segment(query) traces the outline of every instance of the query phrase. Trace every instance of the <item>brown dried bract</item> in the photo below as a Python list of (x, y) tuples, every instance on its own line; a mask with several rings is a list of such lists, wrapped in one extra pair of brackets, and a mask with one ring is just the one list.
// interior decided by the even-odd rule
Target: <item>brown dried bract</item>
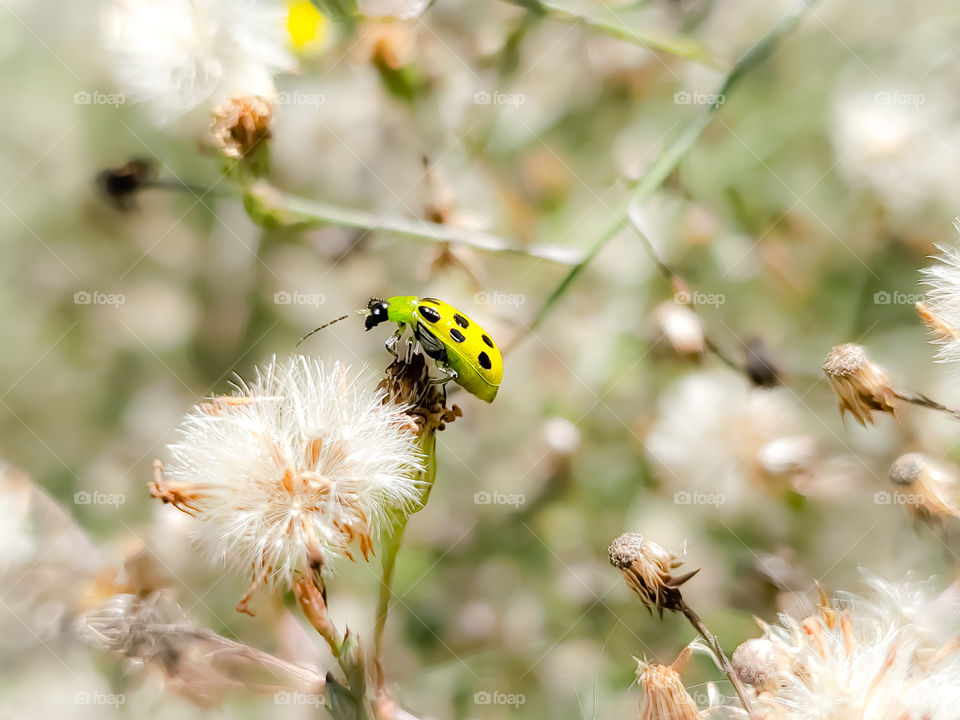
[(409, 406), (408, 414), (414, 430), (419, 434), (442, 430), (457, 418), (462, 416), (462, 411), (458, 405), (446, 406), (446, 393), (443, 387), (431, 379), (425, 356), (421, 353), (413, 353), (410, 343), (404, 348), (398, 348), (400, 354), (386, 370), (386, 378), (380, 382), (379, 388), (385, 391), (384, 403), (393, 403)]
[(201, 512), (193, 503), (201, 497), (193, 487), (183, 483), (167, 481), (163, 475), (163, 463), (158, 459), (154, 459), (154, 478), (147, 484), (151, 496), (160, 500), (165, 504), (171, 504), (178, 509), (195, 518)]

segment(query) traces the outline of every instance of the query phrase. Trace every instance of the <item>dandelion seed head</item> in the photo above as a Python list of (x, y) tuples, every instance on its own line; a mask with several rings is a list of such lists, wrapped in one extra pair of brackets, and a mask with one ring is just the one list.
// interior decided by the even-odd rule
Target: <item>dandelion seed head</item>
[[(960, 362), (960, 334), (957, 330), (960, 326), (960, 249), (950, 246), (937, 245), (940, 254), (935, 257), (935, 264), (921, 270), (922, 279), (921, 283), (926, 286), (926, 302), (918, 305), (921, 316), (935, 334), (933, 341), (938, 347), (936, 359), (941, 362)], [(960, 233), (960, 218), (953, 224)]]
[(775, 657), (789, 659), (786, 671), (778, 672), (776, 684), (765, 685), (761, 705), (770, 716), (802, 720), (945, 720), (955, 718), (960, 691), (960, 658), (954, 647), (940, 645), (934, 637), (924, 632), (913, 618), (932, 604), (931, 598), (915, 588), (902, 587), (893, 592), (875, 587), (875, 600), (845, 594), (831, 601), (822, 598), (820, 605), (801, 620), (782, 615), (778, 626), (764, 626), (763, 640), (769, 643)]
[[(802, 427), (793, 400), (780, 390), (755, 389), (742, 374), (726, 370), (711, 370), (690, 374), (671, 387), (661, 398), (657, 420), (647, 435), (645, 445), (658, 476), (669, 491), (707, 494), (722, 498), (722, 502), (710, 511), (733, 515), (755, 507), (768, 496), (757, 489), (774, 489), (795, 474), (789, 468), (783, 477), (771, 475), (763, 449), (778, 438), (795, 436)], [(797, 467), (796, 473), (808, 469)]]
[(203, 404), (188, 413), (180, 427), (180, 440), (170, 446), (171, 459), (163, 471), (165, 485), (178, 491), (184, 504), (196, 517), (194, 535), (210, 555), (258, 581), (289, 585), (297, 574), (316, 564), (329, 571), (331, 561), (343, 556), (352, 557), (357, 545), (365, 558), (376, 536), (388, 530), (394, 514), (409, 512), (419, 500), (419, 474), (424, 462), (415, 442), (415, 430), (403, 406), (385, 401), (385, 396), (341, 364), (327, 365), (301, 355), (282, 362), (275, 360), (258, 370), (253, 383), (239, 383), (236, 394)]
[(131, 99), (148, 103), (158, 124), (167, 124), (204, 103), (211, 107), (236, 95), (258, 95), (270, 98), (274, 93), (274, 74), (295, 69), (295, 62), (286, 49), (283, 7), (258, 0), (109, 0), (103, 14), (103, 30), (107, 46), (115, 53), (119, 84)]

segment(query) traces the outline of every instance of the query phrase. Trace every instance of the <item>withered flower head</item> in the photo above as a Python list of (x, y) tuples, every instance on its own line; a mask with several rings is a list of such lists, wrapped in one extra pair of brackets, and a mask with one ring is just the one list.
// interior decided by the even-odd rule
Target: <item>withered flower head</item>
[(888, 473), (890, 480), (896, 485), (904, 488), (907, 493), (898, 504), (904, 504), (912, 518), (931, 524), (938, 524), (951, 517), (960, 517), (960, 481), (954, 471), (934, 461), (923, 453), (913, 452), (902, 455), (891, 464)]
[(448, 407), (445, 387), (432, 381), (425, 356), (419, 352), (414, 352), (414, 345), (408, 342), (398, 348), (398, 356), (386, 370), (386, 376), (377, 388), (384, 393), (384, 402), (407, 407), (407, 415), (414, 424), (419, 436), (442, 430), (457, 418), (462, 416), (462, 410), (457, 404)]
[(823, 364), (823, 370), (838, 398), (841, 415), (849, 411), (862, 426), (873, 422), (872, 411), (895, 413), (894, 401), (896, 396), (884, 371), (870, 361), (863, 346), (851, 343), (835, 346), (828, 354)]
[(682, 564), (683, 551), (679, 554), (668, 551), (658, 544), (634, 532), (626, 532), (617, 537), (608, 548), (608, 554), (611, 564), (623, 573), (628, 586), (637, 593), (648, 609), (657, 608), (661, 615), (663, 610), (678, 610), (682, 608), (682, 599), (678, 588), (697, 573), (698, 569), (675, 578), (671, 572)]
[(270, 135), (270, 127), (273, 116), (272, 107), (266, 99), (260, 96), (243, 96), (233, 98), (214, 109), (211, 132), (215, 146), (227, 157), (241, 159), (257, 149)]
[(637, 679), (645, 694), (640, 705), (640, 720), (698, 720), (703, 716), (695, 702), (686, 690), (681, 680), (678, 672), (689, 659), (692, 651), (687, 646), (671, 665), (653, 665), (637, 659), (638, 666), (636, 672)]

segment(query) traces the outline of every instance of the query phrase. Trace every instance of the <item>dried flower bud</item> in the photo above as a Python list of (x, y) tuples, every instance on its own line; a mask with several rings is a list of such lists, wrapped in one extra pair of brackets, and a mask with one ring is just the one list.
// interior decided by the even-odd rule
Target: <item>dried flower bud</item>
[(823, 370), (839, 400), (839, 408), (842, 415), (849, 411), (861, 425), (873, 422), (872, 411), (895, 413), (894, 403), (896, 396), (884, 371), (870, 361), (863, 346), (851, 343), (847, 343), (835, 347), (828, 353), (823, 365)]
[(265, 98), (258, 96), (233, 97), (224, 104), (214, 109), (211, 130), (214, 143), (223, 154), (230, 158), (241, 159), (255, 150), (262, 142), (269, 138), (273, 114), (271, 106)]
[(156, 175), (154, 163), (150, 160), (144, 159), (134, 159), (119, 167), (106, 169), (97, 174), (97, 182), (102, 190), (118, 209), (126, 211), (134, 208), (134, 199), (137, 193), (152, 181)]
[(678, 577), (673, 577), (672, 571), (683, 563), (681, 559), (683, 552), (676, 554), (668, 551), (658, 544), (633, 531), (622, 534), (613, 541), (607, 550), (611, 564), (621, 570), (625, 577), (628, 586), (635, 591), (648, 608), (656, 607), (661, 614), (663, 609), (678, 610), (682, 608), (682, 599), (678, 588), (699, 571), (699, 569)]
[(772, 388), (781, 385), (780, 372), (770, 354), (763, 339), (758, 337), (747, 340), (745, 344), (745, 351), (746, 355), (744, 369), (751, 382), (758, 387)]
[(960, 517), (960, 484), (956, 475), (952, 470), (940, 465), (924, 454), (915, 452), (905, 454), (896, 459), (890, 467), (888, 473), (890, 479), (893, 483), (906, 489), (909, 494), (900, 499), (913, 518), (929, 524), (938, 524), (950, 517)]
[(651, 665), (639, 659), (636, 673), (637, 679), (645, 694), (640, 705), (640, 720), (699, 720), (701, 714), (694, 700), (685, 689), (678, 672), (690, 657), (691, 651), (688, 646), (671, 665)]
[(754, 688), (757, 693), (768, 691), (772, 692), (777, 688), (778, 674), (781, 669), (781, 654), (770, 640), (763, 638), (754, 638), (741, 643), (734, 652), (732, 659), (732, 664), (737, 675), (743, 683)]

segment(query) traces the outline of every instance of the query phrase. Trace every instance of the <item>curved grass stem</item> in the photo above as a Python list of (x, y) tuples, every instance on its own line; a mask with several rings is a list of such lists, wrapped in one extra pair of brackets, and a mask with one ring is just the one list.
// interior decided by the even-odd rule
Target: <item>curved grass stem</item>
[(634, 188), (628, 199), (617, 208), (608, 222), (580, 261), (573, 265), (550, 294), (521, 333), (506, 345), (508, 350), (540, 326), (572, 284), (606, 245), (623, 229), (628, 226), (630, 207), (647, 202), (677, 167), (682, 159), (695, 143), (730, 94), (746, 75), (770, 56), (780, 39), (794, 29), (808, 8), (812, 7), (818, 0), (802, 0), (794, 10), (783, 17), (739, 59), (727, 73), (717, 92), (718, 101), (701, 109), (664, 150), (649, 170)]
[(707, 49), (690, 38), (637, 28), (629, 25), (612, 10), (608, 10), (605, 17), (576, 13), (549, 2), (540, 1), (536, 2), (512, 0), (505, 0), (511, 4), (520, 5), (530, 8), (535, 12), (557, 21), (569, 24), (579, 25), (638, 46), (660, 51), (713, 66), (714, 64)]

